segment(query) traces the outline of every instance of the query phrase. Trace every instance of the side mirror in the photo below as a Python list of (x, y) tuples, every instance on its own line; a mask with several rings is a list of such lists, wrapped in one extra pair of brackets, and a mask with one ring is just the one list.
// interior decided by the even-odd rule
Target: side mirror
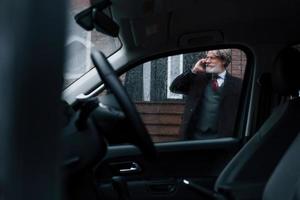
[(113, 37), (117, 37), (119, 32), (119, 27), (117, 23), (115, 22), (103, 12), (104, 9), (111, 5), (111, 2), (108, 0), (104, 0), (96, 3), (90, 7), (82, 11), (75, 16), (75, 21), (83, 28), (88, 31), (90, 31), (94, 29), (94, 27), (97, 31), (102, 33)]

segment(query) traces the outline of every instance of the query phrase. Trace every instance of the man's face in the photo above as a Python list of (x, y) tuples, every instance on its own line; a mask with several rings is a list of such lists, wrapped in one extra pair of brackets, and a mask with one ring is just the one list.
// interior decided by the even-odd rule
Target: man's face
[(224, 64), (226, 63), (223, 60), (216, 56), (215, 52), (214, 51), (210, 51), (207, 53), (206, 60), (206, 72), (209, 73), (222, 73), (225, 69)]

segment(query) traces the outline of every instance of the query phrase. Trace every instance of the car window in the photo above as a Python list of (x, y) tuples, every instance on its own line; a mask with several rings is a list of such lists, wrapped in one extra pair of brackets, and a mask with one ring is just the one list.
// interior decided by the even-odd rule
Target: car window
[(175, 55), (161, 58), (144, 63), (132, 69), (120, 77), (128, 93), (136, 105), (149, 132), (154, 142), (161, 142), (181, 140), (206, 139), (225, 137), (232, 137), (234, 130), (234, 125), (238, 108), (242, 83), (244, 77), (246, 62), (246, 56), (244, 52), (238, 49), (221, 49), (205, 52), (197, 52)]
[[(64, 78), (64, 88), (68, 87), (71, 84), (82, 76), (87, 72), (94, 67), (92, 64), (90, 57), (91, 52), (91, 48), (96, 48), (102, 51), (107, 57), (114, 53), (121, 47), (121, 43), (119, 38), (114, 38), (110, 36), (101, 33), (94, 30), (92, 31), (87, 31), (80, 27), (74, 20), (74, 16), (83, 10), (89, 7), (91, 1), (85, 0), (71, 0), (71, 4), (70, 9), (67, 16), (68, 24), (67, 37), (65, 46), (66, 50), (66, 58)], [(110, 17), (110, 12), (108, 9), (104, 12)]]

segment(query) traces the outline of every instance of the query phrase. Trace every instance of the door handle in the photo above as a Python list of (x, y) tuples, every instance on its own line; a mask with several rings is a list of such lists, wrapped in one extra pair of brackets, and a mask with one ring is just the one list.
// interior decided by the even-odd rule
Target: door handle
[(133, 174), (141, 172), (142, 170), (140, 166), (137, 162), (131, 161), (127, 161), (125, 162), (121, 162), (111, 163), (110, 166), (113, 171), (116, 175), (125, 174)]
[(141, 171), (141, 169), (139, 165), (135, 162), (131, 162), (131, 164), (129, 168), (123, 168), (119, 169), (119, 172), (122, 173), (136, 173)]

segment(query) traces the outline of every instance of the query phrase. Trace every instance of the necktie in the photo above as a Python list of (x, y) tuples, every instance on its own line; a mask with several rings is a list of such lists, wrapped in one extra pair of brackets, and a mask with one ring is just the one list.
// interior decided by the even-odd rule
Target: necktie
[(219, 86), (217, 80), (218, 79), (213, 79), (212, 78), (211, 83), (212, 90), (216, 92), (218, 90)]

